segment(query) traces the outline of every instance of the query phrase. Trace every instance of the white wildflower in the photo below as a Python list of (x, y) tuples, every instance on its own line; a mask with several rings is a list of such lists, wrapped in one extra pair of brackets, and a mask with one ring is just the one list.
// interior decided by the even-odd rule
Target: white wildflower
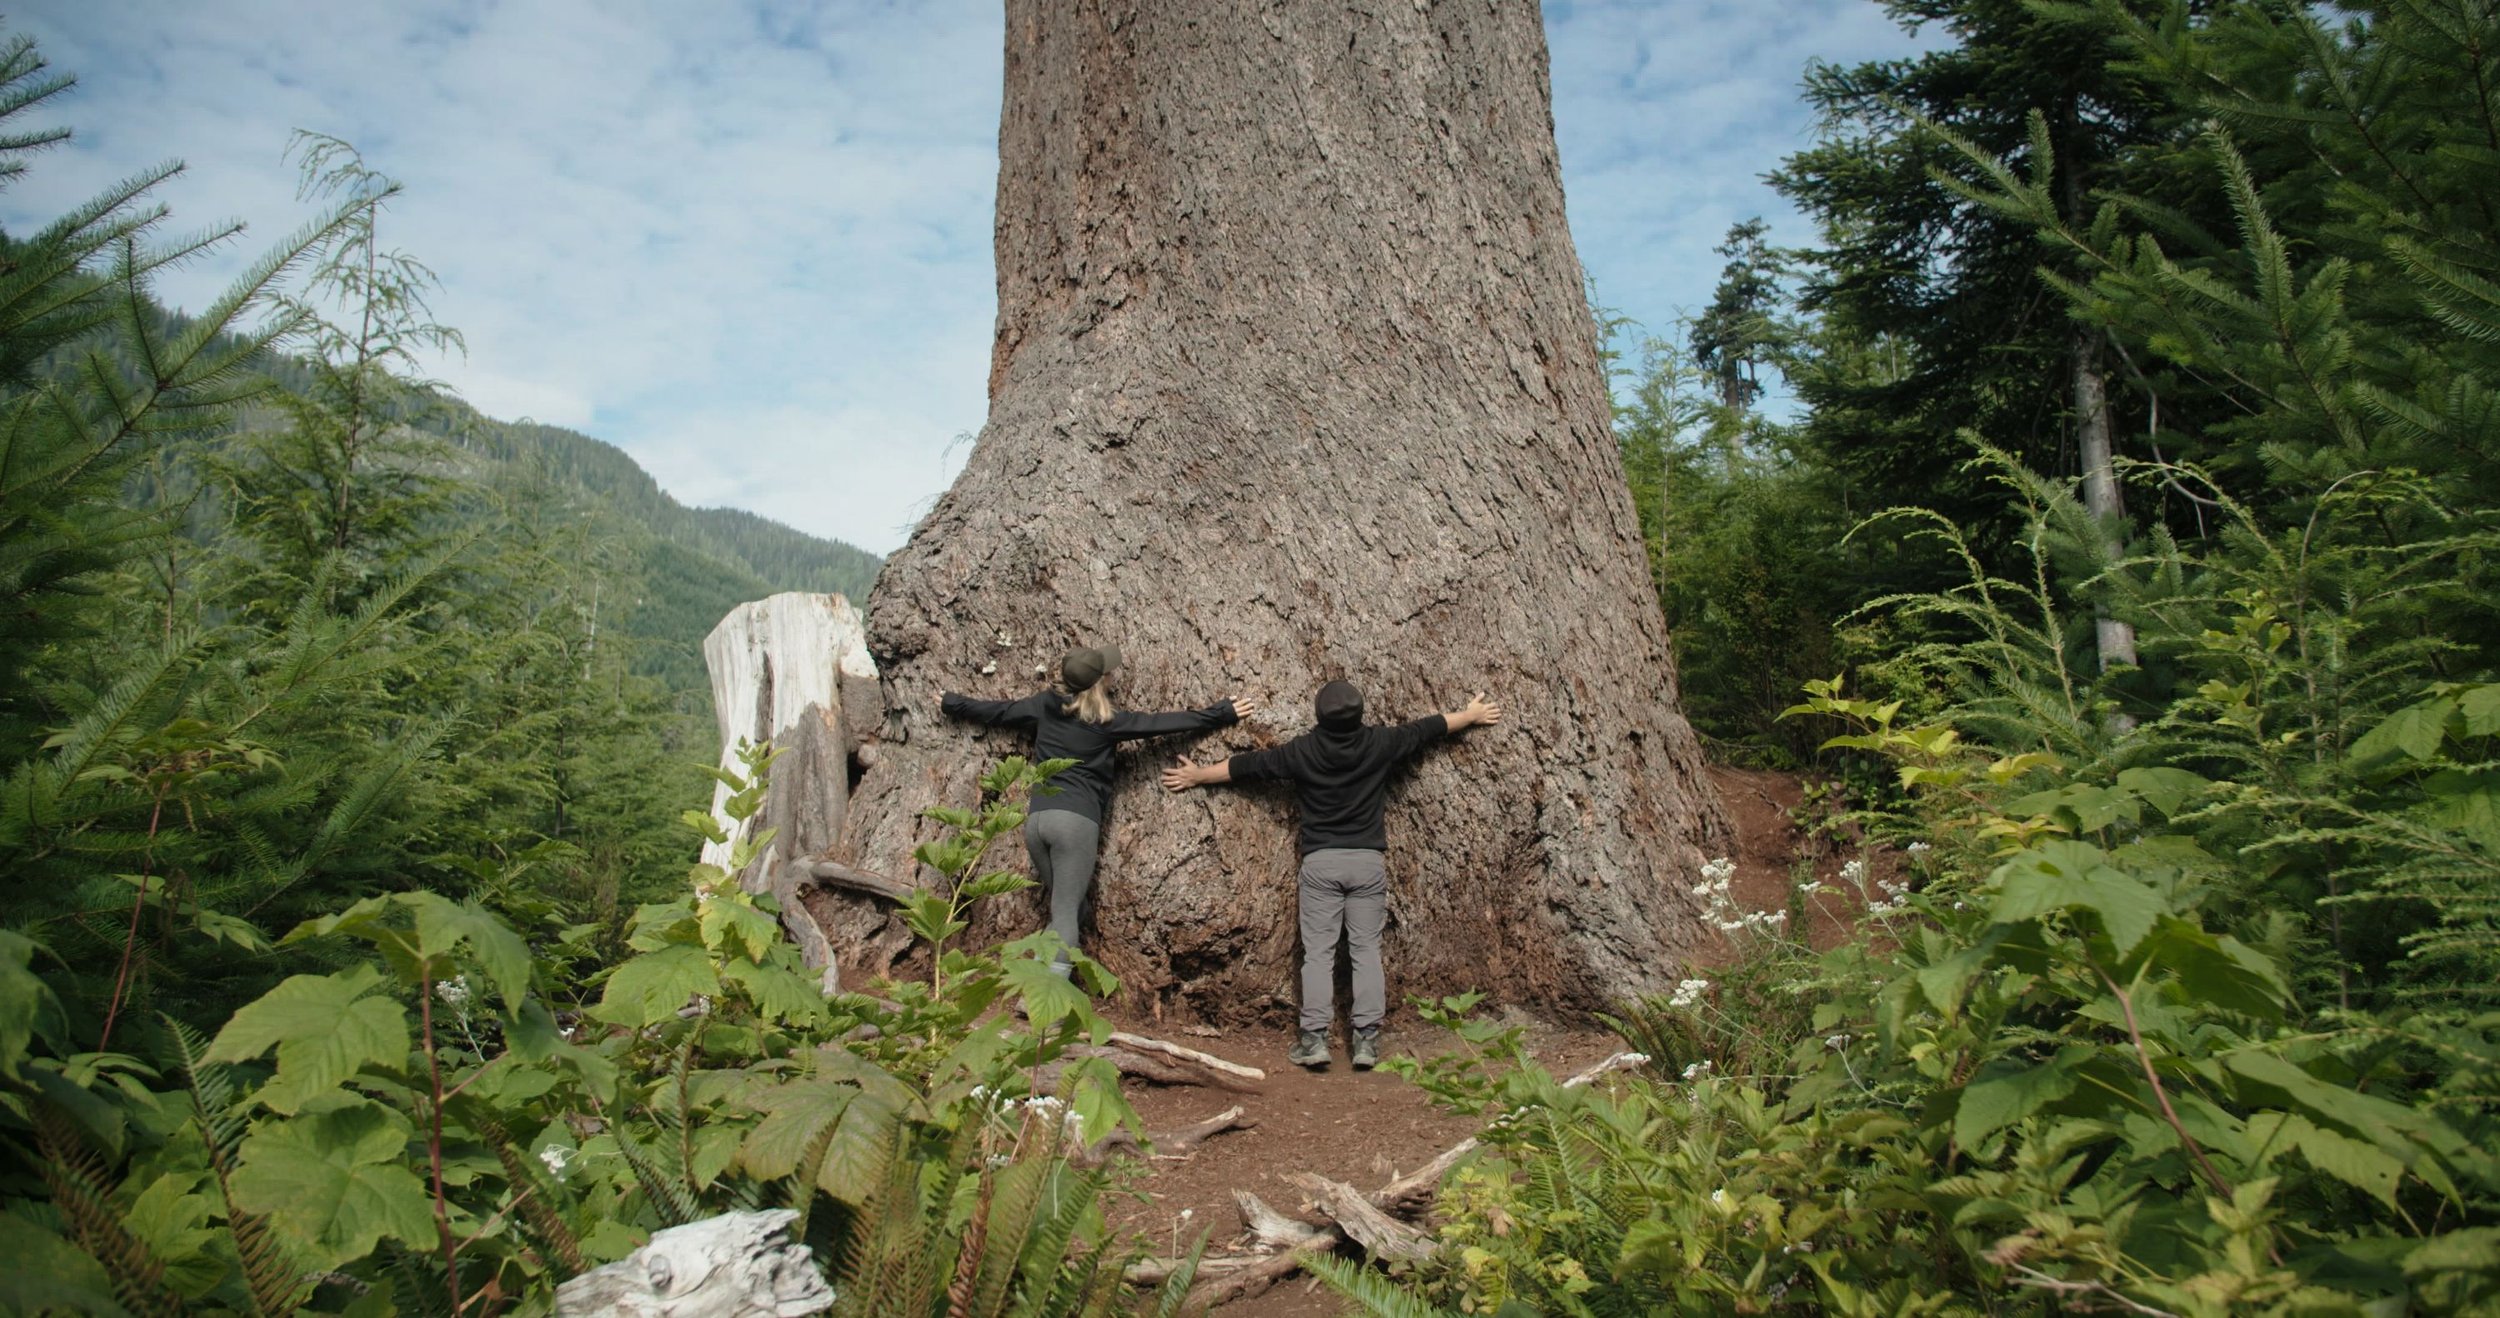
[(1638, 1052), (1626, 1052), (1618, 1060), (1626, 1065), (1643, 1065), (1649, 1063), (1652, 1059), (1649, 1054)]
[(434, 985), (434, 991), (443, 1002), (457, 1010), (464, 1011), (471, 995), (464, 977), (438, 981)]
[(1839, 873), (1840, 880), (1846, 883), (1855, 884), (1862, 883), (1866, 873), (1866, 866), (1863, 859), (1852, 859), (1844, 864)]
[(1835, 1051), (1844, 1050), (1851, 1040), (1851, 1036), (1845, 1033), (1839, 1033), (1827, 1037), (1824, 1042), (1827, 1048)]
[(577, 1151), (569, 1146), (551, 1144), (541, 1149), (538, 1156), (550, 1175), (559, 1181), (564, 1180)]
[(1924, 855), (1932, 851), (1932, 845), (1923, 841), (1910, 842), (1905, 849), (1908, 854), (1914, 857)]
[(1710, 981), (1703, 979), (1687, 979), (1680, 981), (1669, 1001), (1670, 1009), (1688, 1009), (1696, 1005), (1711, 986)]
[(1695, 1081), (1709, 1074), (1714, 1069), (1711, 1061), (1704, 1059), (1688, 1064), (1682, 1071), (1682, 1078), (1688, 1082)]
[(1179, 1215), (1179, 1220), (1185, 1223), (1194, 1218), (1194, 1209), (1184, 1209)]

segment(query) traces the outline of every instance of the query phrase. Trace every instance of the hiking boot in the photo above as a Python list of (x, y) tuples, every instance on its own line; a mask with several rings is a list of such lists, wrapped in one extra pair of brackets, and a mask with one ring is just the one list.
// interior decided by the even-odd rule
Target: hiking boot
[(1351, 1066), (1356, 1070), (1370, 1070), (1378, 1062), (1379, 1026), (1355, 1029), (1351, 1052)]
[(1300, 1033), (1298, 1041), (1288, 1054), (1288, 1060), (1295, 1065), (1315, 1069), (1326, 1067), (1330, 1061), (1330, 1047), (1328, 1037), (1325, 1031), (1305, 1030)]

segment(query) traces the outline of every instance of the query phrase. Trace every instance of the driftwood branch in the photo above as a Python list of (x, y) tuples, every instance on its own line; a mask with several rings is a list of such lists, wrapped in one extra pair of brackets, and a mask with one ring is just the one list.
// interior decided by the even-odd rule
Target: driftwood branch
[(1080, 1044), (1066, 1048), (1066, 1056), (1103, 1058), (1110, 1061), (1123, 1074), (1166, 1085), (1193, 1085), (1219, 1088), (1234, 1092), (1257, 1093), (1260, 1087), (1257, 1082), (1240, 1077), (1232, 1071), (1207, 1067), (1174, 1055), (1136, 1050), (1126, 1046), (1100, 1046)]
[(1311, 1194), (1313, 1203), (1336, 1223), (1340, 1230), (1379, 1258), (1411, 1261), (1431, 1257), (1438, 1245), (1416, 1228), (1388, 1216), (1363, 1193), (1346, 1184), (1306, 1172), (1288, 1173), (1284, 1179)]
[(1264, 1070), (1232, 1062), (1215, 1055), (1164, 1040), (1125, 1032), (1113, 1032), (1108, 1037), (1112, 1045), (1138, 1051), (1160, 1053), (1197, 1066), (1255, 1084), (1266, 1079)]
[(1329, 1234), (1330, 1230), (1285, 1215), (1272, 1208), (1248, 1190), (1234, 1189), (1233, 1197), (1244, 1221), (1246, 1235), (1266, 1250), (1290, 1248)]
[[(1247, 1256), (1242, 1263), (1194, 1286), (1184, 1302), (1184, 1312), (1202, 1312), (1215, 1306), (1262, 1293), (1271, 1285), (1301, 1268), (1306, 1257), (1331, 1251), (1346, 1238), (1338, 1231), (1329, 1229), (1303, 1243), (1263, 1257)], [(1202, 1261), (1201, 1270), (1218, 1260)]]
[[(1316, 1227), (1276, 1212), (1247, 1191), (1234, 1191), (1249, 1235), (1269, 1253), (1207, 1258), (1199, 1265), (1206, 1278), (1193, 1288), (1187, 1304), (1200, 1310), (1261, 1293), (1277, 1281), (1300, 1269), (1309, 1256), (1354, 1240), (1382, 1259), (1416, 1259), (1432, 1254), (1436, 1243), (1416, 1228), (1389, 1215), (1410, 1210), (1433, 1191), (1450, 1169), (1481, 1145), (1471, 1136), (1419, 1168), (1367, 1196), (1347, 1185), (1308, 1173), (1293, 1173), (1285, 1179), (1310, 1193), (1317, 1207), (1333, 1220), (1330, 1226)], [(1563, 1088), (1581, 1088), (1604, 1076), (1646, 1062), (1640, 1053), (1617, 1053), (1563, 1081)], [(1131, 1271), (1131, 1280), (1167, 1278), (1174, 1263), (1168, 1260), (1149, 1260)]]
[(573, 1278), (556, 1289), (555, 1311), (559, 1318), (796, 1318), (829, 1310), (836, 1298), (805, 1246), (791, 1241), (787, 1230), (798, 1214), (791, 1209), (730, 1213), (659, 1231), (642, 1247), (625, 1258)]
[(1081, 1165), (1096, 1166), (1116, 1152), (1150, 1152), (1153, 1157), (1183, 1157), (1214, 1135), (1237, 1129), (1252, 1129), (1258, 1124), (1256, 1118), (1246, 1116), (1246, 1107), (1236, 1105), (1223, 1112), (1187, 1127), (1161, 1134), (1149, 1133), (1142, 1147), (1135, 1135), (1124, 1129), (1117, 1129), (1076, 1156)]

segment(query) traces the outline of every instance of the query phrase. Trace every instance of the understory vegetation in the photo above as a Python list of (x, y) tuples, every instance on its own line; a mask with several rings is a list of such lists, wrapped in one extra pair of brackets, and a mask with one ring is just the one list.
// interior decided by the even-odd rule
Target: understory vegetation
[[(1814, 773), (1848, 840), (1772, 913), (1737, 910), (1715, 861), (1694, 888), (1727, 953), (1609, 1021), (1647, 1061), (1614, 1082), (1566, 1087), (1461, 995), (1426, 1007), (1469, 1047), (1408, 1071), (1440, 1101), (1484, 1118), (1483, 1151), (1442, 1189), (1431, 1261), (1388, 1270), (1314, 1264), (1360, 1307), (1383, 1314), (2463, 1314), (2500, 1312), (2500, 130), (2500, 3), (1884, 0), (1887, 12), (1951, 39), (1918, 59), (1807, 71), (1824, 131), (1774, 177), (1821, 229), (1810, 251), (1738, 225), (1717, 301), (1669, 340), (1627, 335), (1617, 432), (1692, 719), (1718, 757)], [(426, 307), (433, 276), (386, 240), (392, 187), (342, 142), (297, 142), (313, 219), (192, 316), (159, 309), (150, 277), (234, 233), (167, 237), (158, 169), (0, 248), (0, 1235), (0, 1310), (104, 1314), (547, 1314), (555, 1287), (677, 1224), (734, 1208), (783, 1208), (835, 1277), (842, 1314), (1175, 1312), (1191, 1276), (1129, 1294), (1086, 1148), (1134, 1119), (1099, 1059), (1105, 972), (1043, 935), (987, 951), (953, 946), (969, 907), (1022, 884), (984, 862), (1054, 766), (1004, 762), (918, 858), (941, 880), (904, 912), (930, 979), (828, 996), (734, 873), (765, 839), (702, 866), (709, 722), (690, 701), (692, 642), (728, 602), (771, 588), (854, 588), (862, 565), (802, 539), (678, 509), (599, 445), (471, 419), (416, 371), (457, 339)], [(57, 136), (22, 122), (68, 89), (23, 38), (0, 49), (0, 187)], [(755, 811), (772, 757), (722, 776), (732, 825)], [(667, 536), (610, 535), (587, 509), (618, 505)]]
[[(1826, 133), (1775, 178), (1823, 228), (1820, 248), (1783, 253), (1740, 225), (1718, 301), (1676, 341), (1626, 350), (1620, 437), (1680, 656), (1686, 708), (1720, 755), (1819, 773), (1853, 844), (1796, 878), (1787, 918), (1734, 910), (1715, 865), (1695, 893), (1728, 938), (1727, 956), (1612, 1022), (1649, 1061), (1628, 1084), (1568, 1089), (1446, 1002), (1475, 1062), (1417, 1069), (1441, 1100), (1487, 1117), (1490, 1151), (1444, 1193), (1440, 1255), (1407, 1275), (1327, 1270), (1372, 1313), (2435, 1314), (2500, 1312), (2500, 677), (2493, 652), (2500, 432), (2500, 9), (2463, 0), (2347, 5), (1894, 3), (1894, 17), (1939, 26), (1954, 47), (1913, 60), (1808, 73)], [(1854, 930), (1828, 947), (1805, 937), (1818, 909)], [(2096, 491), (2095, 428), (2113, 456)]]
[[(164, 312), (150, 294), (154, 274), (236, 237), (233, 228), (168, 239), (157, 168), (38, 230), (0, 243), (0, 1004), (0, 1313), (543, 1315), (561, 1282), (628, 1254), (661, 1229), (732, 1209), (789, 1208), (792, 1235), (835, 1264), (844, 1314), (1094, 1314), (1176, 1308), (1188, 1266), (1155, 1296), (1128, 1295), (1100, 1207), (1108, 1176), (1077, 1155), (1132, 1117), (1105, 1062), (1063, 1054), (1108, 1030), (1087, 1004), (1111, 982), (1089, 959), (1063, 979), (1048, 935), (984, 952), (952, 947), (967, 906), (1028, 882), (979, 867), (1056, 764), (1002, 763), (921, 859), (944, 880), (904, 910), (932, 980), (834, 996), (800, 965), (770, 902), (734, 882), (770, 833), (729, 838), (762, 800), (769, 750), (724, 773), (726, 822), (688, 806), (710, 792), (711, 718), (680, 679), (700, 637), (730, 604), (778, 588), (860, 587), (843, 547), (678, 508), (611, 449), (478, 421), (416, 374), (427, 354), (458, 345), (427, 309), (432, 274), (386, 241), (391, 186), (343, 143), (306, 135), (294, 145), (317, 215), (194, 316)], [(61, 136), (20, 122), (68, 89), (23, 37), (0, 47), (0, 185)], [(724, 866), (691, 863), (704, 841), (730, 848)]]

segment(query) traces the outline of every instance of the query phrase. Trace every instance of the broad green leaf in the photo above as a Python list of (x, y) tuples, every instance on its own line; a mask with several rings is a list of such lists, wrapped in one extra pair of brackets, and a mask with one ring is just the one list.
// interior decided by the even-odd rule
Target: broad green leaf
[(405, 1008), (386, 996), (369, 996), (381, 981), (380, 972), (366, 964), (329, 976), (295, 975), (236, 1012), (209, 1047), (206, 1060), (231, 1063), (251, 1059), (276, 1046), (277, 1074), (254, 1097), (281, 1114), (296, 1112), (369, 1064), (395, 1071), (409, 1064), (410, 1040)]
[(2493, 1267), (2492, 1259), (2500, 1256), (2500, 1227), (2478, 1227), (2442, 1234), (2424, 1242), (2406, 1256), (2402, 1266), (2408, 1276), (2423, 1277), (2445, 1272), (2470, 1272), (2487, 1275)]
[(397, 1113), (374, 1102), (359, 1099), (325, 1106), (292, 1119), (263, 1123), (244, 1142), (231, 1186), (236, 1203), (247, 1211), (267, 1215), (282, 1234), (302, 1249), (315, 1266), (330, 1267), (368, 1255), (385, 1236), (419, 1247), (430, 1246), (434, 1234), (430, 1198), (407, 1156), (412, 1127)]
[(728, 897), (719, 897), (701, 904), (699, 923), (704, 944), (716, 953), (724, 953), (733, 941), (749, 961), (761, 961), (780, 940), (780, 929), (773, 919), (744, 902)]
[(2139, 796), (2165, 816), (2175, 815), (2180, 804), (2211, 786), (2210, 780), (2186, 770), (2164, 767), (2126, 769), (2116, 775), (2117, 785)]
[(720, 971), (724, 982), (739, 987), (759, 1013), (770, 1019), (791, 1022), (813, 1019), (824, 1011), (825, 999), (816, 983), (804, 976), (779, 966), (740, 960), (727, 963)]
[(59, 1019), (60, 1008), (51, 988), (29, 968), (37, 945), (20, 935), (0, 930), (0, 1076), (17, 1077), (21, 1064), (29, 1057), (33, 1040), (47, 1031), (44, 1026)]
[(968, 881), (958, 892), (958, 899), (967, 902), (1029, 889), (1037, 886), (1030, 877), (1011, 871), (996, 871)]
[(2087, 844), (2063, 839), (2046, 842), (2007, 861), (1996, 873), (1997, 895), (1991, 909), (1991, 919), (2001, 924), (2033, 919), (2056, 910), (2083, 909), (2095, 914), (2121, 957), (2130, 954), (2165, 908), (2163, 897), (2147, 884), (2106, 864), (2101, 851)]
[(1022, 1000), (1029, 1020), (1036, 1026), (1045, 1026), (1091, 1009), (1085, 993), (1042, 961), (1015, 957), (1002, 962), (1001, 971), (1010, 989)]
[(720, 991), (719, 977), (703, 947), (687, 944), (675, 944), (628, 959), (612, 973), (605, 986), (602, 999), (592, 1014), (609, 1023), (637, 1029), (670, 1017), (697, 995), (717, 995)]
[(2283, 1105), (2356, 1136), (2397, 1157), (2418, 1174), (2425, 1170), (2415, 1161), (2423, 1147), (2447, 1156), (2464, 1151), (2465, 1140), (2433, 1114), (2318, 1078), (2277, 1053), (2259, 1046), (2222, 1053), (2221, 1061), (2233, 1073), (2287, 1100)]
[(2313, 1168), (2365, 1192), (2392, 1209), (2396, 1207), (2395, 1194), (2404, 1172), (2403, 1163), (2378, 1147), (2321, 1127), (2294, 1113), (2271, 1111), (2254, 1114), (2248, 1121), (2249, 1136), (2258, 1146), (2285, 1144), (2296, 1149)]
[(463, 943), (504, 1001), (507, 1010), (516, 1008), (527, 989), (531, 959), (527, 944), (520, 935), (494, 915), (473, 903), (456, 903), (432, 893), (408, 894), (415, 909), (418, 949), (429, 958), (450, 956)]
[(2474, 736), (2488, 736), (2500, 734), (2500, 684), (2484, 684), (2468, 688), (2460, 694), (2459, 705), (2464, 718), (2467, 734)]
[(2451, 769), (2430, 774), (2419, 784), (2424, 799), (2421, 817), (2433, 826), (2463, 835), (2487, 852), (2500, 853), (2500, 770), (2487, 769), (2472, 771)]
[(2278, 1019), (2289, 990), (2273, 960), (2233, 938), (2213, 935), (2190, 921), (2165, 915), (2118, 973), (2121, 979), (2131, 979), (2141, 965), (2173, 974), (2192, 1001), (2267, 1019)]
[(746, 1137), (738, 1155), (740, 1164), (753, 1176), (769, 1179), (785, 1177), (794, 1173), (816, 1139), (837, 1121), (861, 1092), (856, 1086), (819, 1076), (806, 1078), (763, 1093), (750, 1102), (767, 1115)]
[(57, 1311), (114, 1318), (127, 1318), (127, 1312), (116, 1299), (111, 1280), (101, 1263), (62, 1237), (10, 1212), (0, 1212), (0, 1255), (8, 1264), (0, 1269), (0, 1313), (35, 1314)]
[(123, 1218), (125, 1227), (166, 1264), (164, 1283), (187, 1297), (196, 1299), (215, 1286), (225, 1275), (227, 1267), (204, 1247), (218, 1234), (206, 1225), (215, 1203), (210, 1196), (196, 1192), (203, 1177), (195, 1171), (160, 1175), (133, 1199)]
[(1086, 1057), (1066, 1063), (1062, 1071), (1062, 1080), (1070, 1095), (1071, 1106), (1079, 1125), (1078, 1137), (1087, 1144), (1101, 1140), (1123, 1123), (1143, 1134), (1138, 1116), (1122, 1095), (1117, 1067), (1106, 1057)]
[(2090, 1048), (2076, 1044), (2063, 1050), (2046, 1064), (2015, 1058), (2002, 1058), (1987, 1065), (1962, 1091), (1954, 1115), (1954, 1141), (1964, 1149), (1971, 1149), (1991, 1134), (2016, 1124), (2047, 1104), (2065, 1097), (2076, 1088), (2072, 1066), (2090, 1054)]
[(2456, 712), (2459, 704), (2455, 696), (2442, 696), (2401, 709), (2356, 740), (2350, 748), (2349, 758), (2356, 766), (2369, 767), (2399, 756), (2418, 762), (2433, 758), (2441, 745), (2450, 716)]
[(869, 1094), (861, 1093), (841, 1112), (815, 1177), (818, 1188), (844, 1202), (855, 1205), (865, 1202), (880, 1186), (895, 1145), (896, 1110)]

